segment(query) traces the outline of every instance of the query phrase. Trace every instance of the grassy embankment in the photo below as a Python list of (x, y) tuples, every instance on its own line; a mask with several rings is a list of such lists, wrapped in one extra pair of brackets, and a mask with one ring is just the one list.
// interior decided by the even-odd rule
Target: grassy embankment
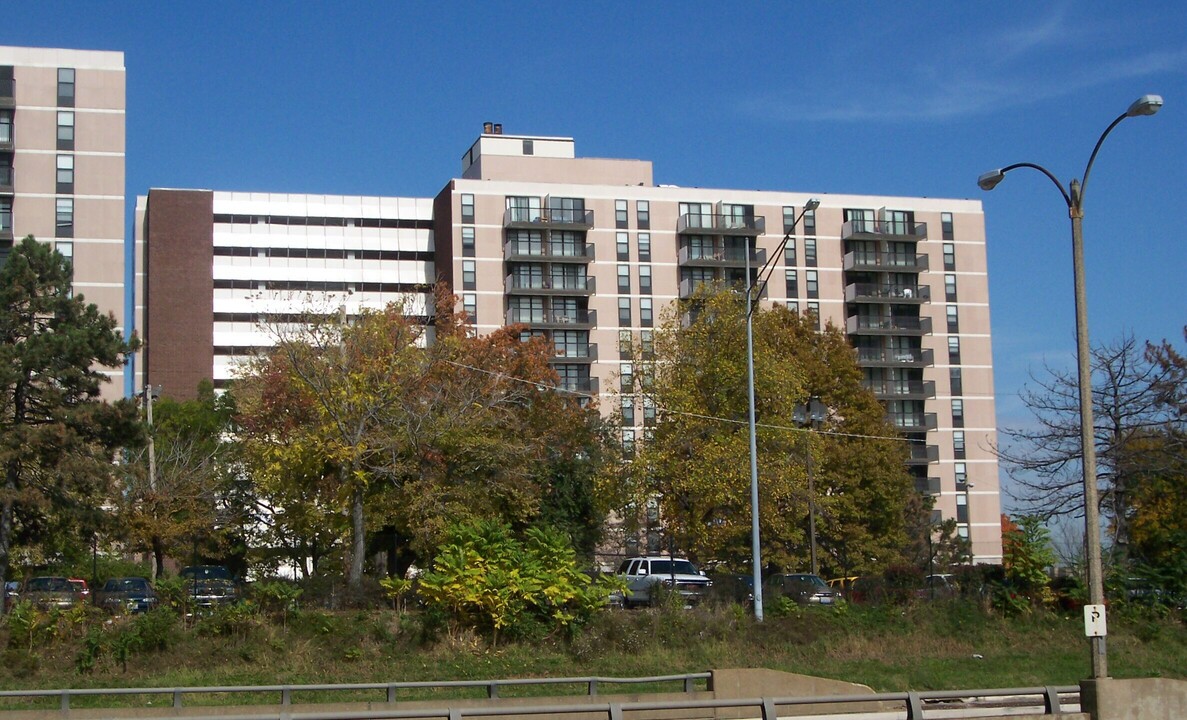
[[(966, 602), (936, 602), (906, 606), (811, 608), (756, 624), (741, 608), (603, 612), (572, 638), (548, 638), (505, 642), (496, 648), (468, 633), (426, 632), (419, 616), (383, 611), (330, 613), (315, 611), (289, 613), (284, 624), (247, 611), (205, 620), (190, 628), (171, 616), (148, 625), (94, 615), (59, 620), (54, 629), (19, 635), (9, 622), (0, 629), (0, 687), (7, 689), (82, 687), (332, 683), (598, 675), (619, 677), (706, 671), (713, 668), (762, 667), (863, 683), (881, 691), (1074, 684), (1091, 673), (1081, 617), (1042, 612), (1006, 619)], [(1115, 677), (1187, 677), (1187, 630), (1181, 618), (1115, 612), (1109, 619), (1110, 674)], [(326, 698), (294, 697), (296, 703)], [(357, 699), (381, 699), (375, 692)]]

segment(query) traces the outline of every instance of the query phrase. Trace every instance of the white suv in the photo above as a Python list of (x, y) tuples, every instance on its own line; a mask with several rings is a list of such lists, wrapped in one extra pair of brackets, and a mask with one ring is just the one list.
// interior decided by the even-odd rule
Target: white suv
[(625, 607), (649, 605), (654, 601), (653, 588), (661, 586), (678, 593), (683, 599), (686, 606), (691, 606), (706, 597), (712, 582), (687, 559), (659, 556), (647, 556), (625, 559), (616, 573), (627, 583), (627, 590), (622, 602)]

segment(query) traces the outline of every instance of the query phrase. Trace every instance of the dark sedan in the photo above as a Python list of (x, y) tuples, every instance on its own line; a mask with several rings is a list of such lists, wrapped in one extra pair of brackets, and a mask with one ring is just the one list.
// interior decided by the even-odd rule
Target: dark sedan
[(156, 607), (159, 601), (156, 593), (147, 579), (140, 577), (110, 578), (97, 594), (97, 605), (113, 613), (143, 613)]
[(27, 580), (16, 599), (29, 602), (35, 607), (42, 610), (57, 609), (68, 609), (80, 604), (83, 600), (75, 584), (65, 577), (38, 577)]
[(787, 597), (799, 604), (833, 605), (841, 601), (842, 595), (839, 591), (829, 587), (827, 583), (817, 575), (811, 574), (797, 573), (793, 574), (779, 574), (770, 576), (763, 582), (766, 590), (773, 598)]

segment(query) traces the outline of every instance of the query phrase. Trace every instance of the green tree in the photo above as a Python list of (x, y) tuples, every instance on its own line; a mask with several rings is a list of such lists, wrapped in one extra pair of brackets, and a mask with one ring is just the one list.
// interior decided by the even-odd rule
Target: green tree
[[(756, 309), (753, 319), (762, 552), (767, 563), (789, 569), (808, 566), (808, 454), (814, 476), (820, 563), (825, 572), (863, 573), (899, 559), (908, 540), (904, 516), (914, 489), (904, 466), (907, 450), (872, 393), (863, 387), (861, 371), (843, 334), (831, 325), (819, 333), (807, 319), (780, 307)], [(632, 390), (658, 409), (660, 418), (650, 441), (641, 444), (618, 496), (636, 504), (658, 502), (659, 515), (674, 544), (695, 559), (720, 561), (741, 569), (750, 559), (750, 483), (744, 300), (740, 293), (727, 290), (702, 293), (691, 303), (669, 309), (654, 336), (654, 358), (637, 356)], [(816, 397), (828, 408), (827, 418), (816, 431), (801, 430), (792, 424), (794, 407)]]
[(1049, 584), (1048, 570), (1054, 565), (1055, 555), (1051, 545), (1050, 534), (1041, 517), (1033, 515), (1026, 515), (1013, 520), (1002, 515), (1003, 545), (1003, 566), (1007, 579), (1018, 589), (1036, 599), (1036, 595)]
[(5, 475), (0, 493), (0, 585), (7, 579), (14, 537), (20, 536), (29, 544), (88, 547), (102, 517), (96, 510), (115, 494), (114, 454), (117, 448), (136, 442), (140, 431), (135, 404), (124, 400), (110, 405), (97, 397), (105, 377), (100, 368), (122, 366), (137, 342), (123, 340), (114, 318), (71, 292), (71, 264), (57, 252), (28, 236), (14, 248), (0, 272), (0, 464)]

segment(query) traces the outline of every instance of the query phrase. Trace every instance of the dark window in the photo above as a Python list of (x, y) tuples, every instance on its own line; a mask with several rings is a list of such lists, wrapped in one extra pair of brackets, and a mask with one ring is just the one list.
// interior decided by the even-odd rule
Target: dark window
[[(632, 359), (633, 355), (633, 338), (631, 330), (627, 329), (620, 329), (619, 334), (619, 340), (618, 344), (620, 359), (627, 360)], [(627, 319), (629, 324), (629, 299), (628, 302), (628, 315)], [(620, 298), (620, 313), (622, 308), (622, 302)], [(620, 314), (620, 325), (622, 319)]]
[(638, 229), (649, 229), (650, 227), (649, 201), (644, 200), (640, 200), (636, 202), (637, 210), (637, 225)]
[(625, 293), (629, 294), (631, 292), (630, 271), (630, 267), (627, 265), (617, 265), (617, 285), (619, 293)]
[(75, 70), (72, 68), (58, 68), (57, 97), (57, 105), (63, 107), (75, 107)]
[(793, 267), (797, 265), (796, 250), (796, 242), (794, 238), (791, 238), (786, 245), (784, 251), (784, 260), (786, 266)]
[(56, 205), (55, 238), (70, 238), (74, 237), (74, 202), (73, 198), (57, 198)]
[(945, 288), (945, 294), (947, 302), (953, 302), (957, 300), (957, 283), (955, 274), (947, 274), (944, 276)]
[(632, 319), (631, 298), (619, 298), (618, 303), (618, 310), (619, 326), (630, 326), (632, 323)]
[(461, 219), (463, 223), (472, 223), (475, 221), (474, 198), (474, 194), (461, 194)]
[(74, 150), (75, 144), (75, 113), (72, 111), (59, 111), (57, 114), (57, 144), (56, 146), (58, 150)]
[(526, 156), (534, 155), (534, 141), (526, 139), (523, 142), (523, 154)]
[(12, 201), (7, 198), (0, 198), (0, 231), (11, 233), (13, 228), (12, 221)]
[(471, 227), (463, 227), (461, 230), (463, 256), (471, 256), (475, 256), (475, 228)]
[(474, 293), (463, 293), (463, 309), (470, 324), (477, 324), (476, 294)]
[(0, 109), (0, 144), (11, 144), (13, 141), (13, 118), (11, 110), (4, 110)]
[(638, 233), (638, 259), (641, 261), (651, 261), (651, 241), (649, 233)]
[(815, 210), (804, 211), (802, 222), (804, 230), (804, 234), (809, 235), (816, 235), (816, 225)]
[(640, 293), (645, 294), (652, 294), (652, 286), (651, 265), (642, 265), (638, 267), (639, 279)]
[(795, 221), (795, 212), (794, 207), (789, 206), (785, 206), (782, 208), (783, 218), (783, 231), (785, 234), (793, 232)]
[(963, 395), (962, 380), (962, 372), (960, 367), (950, 368), (950, 386), (952, 395)]
[(809, 298), (819, 298), (818, 273), (814, 270), (808, 270), (806, 273), (806, 293)]
[(634, 397), (624, 397), (621, 401), (622, 426), (627, 427), (631, 427), (635, 425), (634, 401)]
[(817, 267), (817, 247), (815, 238), (805, 238), (804, 249), (805, 265), (809, 267)]
[(798, 276), (796, 270), (785, 270), (786, 290), (786, 296), (789, 298), (794, 298), (798, 296)]
[(943, 212), (941, 215), (942, 239), (945, 240), (954, 240), (953, 219), (953, 215), (949, 212)]
[(615, 200), (615, 220), (616, 228), (622, 229), (629, 227), (628, 204), (628, 200)]
[(955, 247), (953, 243), (944, 243), (942, 247), (943, 251), (943, 260), (944, 270), (948, 271), (952, 271), (956, 269), (955, 256)]
[(953, 399), (951, 402), (951, 409), (953, 425), (955, 427), (964, 428), (963, 399)]
[(623, 392), (632, 392), (634, 383), (633, 368), (632, 363), (626, 362), (620, 364), (620, 370), (619, 374), (620, 380), (620, 390)]
[(628, 261), (630, 258), (629, 237), (629, 233), (619, 231), (616, 235), (616, 252), (618, 261)]
[(965, 434), (963, 430), (953, 431), (953, 443), (954, 457), (957, 459), (966, 459)]
[(651, 327), (653, 324), (653, 307), (651, 298), (640, 298), (640, 324), (644, 327)]
[(959, 331), (958, 311), (956, 305), (948, 305), (946, 308), (946, 316), (948, 332), (953, 333)]
[(968, 476), (966, 463), (962, 462), (954, 463), (954, 471), (955, 479), (958, 489), (963, 490), (967, 489)]
[(821, 327), (820, 314), (820, 306), (818, 302), (807, 302), (807, 312), (813, 324), (815, 330), (819, 331)]
[(463, 260), (463, 290), (476, 290), (476, 261), (472, 260)]
[(74, 190), (75, 170), (74, 155), (58, 155), (56, 162), (56, 181), (58, 193), (73, 194)]
[(9, 98), (14, 98), (14, 66), (0, 66), (0, 97)]
[(967, 495), (957, 495), (957, 515), (956, 519), (958, 523), (966, 524), (969, 522), (968, 499)]
[(960, 339), (957, 337), (948, 337), (948, 346), (949, 360), (950, 364), (960, 364)]

